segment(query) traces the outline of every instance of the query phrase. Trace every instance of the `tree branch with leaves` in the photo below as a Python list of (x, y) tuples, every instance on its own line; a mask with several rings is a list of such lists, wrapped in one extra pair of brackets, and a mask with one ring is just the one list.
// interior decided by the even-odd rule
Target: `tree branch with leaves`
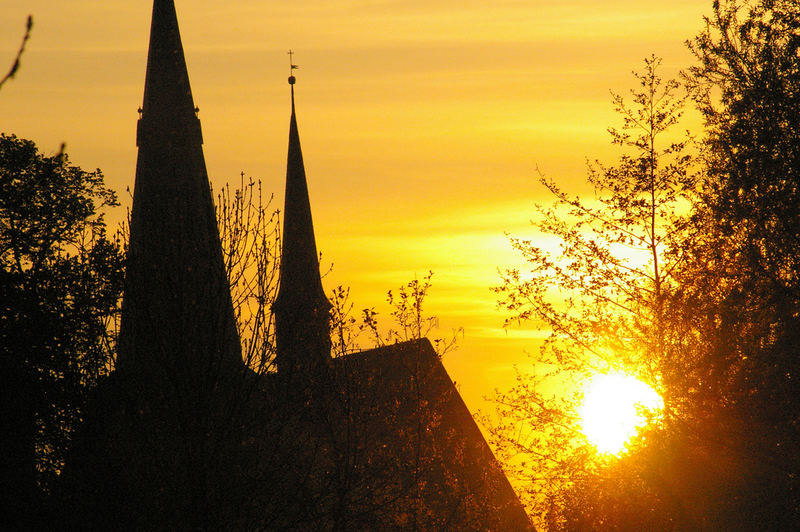
[[(687, 99), (677, 81), (660, 78), (660, 58), (646, 57), (642, 71), (633, 73), (636, 84), (629, 99), (612, 92), (612, 105), (622, 120), (621, 126), (608, 128), (612, 144), (621, 148), (616, 164), (588, 163), (587, 183), (594, 191), (593, 198), (571, 196), (554, 181), (540, 174), (539, 180), (554, 200), (548, 205), (536, 205), (537, 217), (532, 223), (539, 236), (529, 239), (511, 238), (512, 245), (526, 261), (526, 270), (510, 269), (502, 272), (502, 284), (495, 288), (500, 306), (508, 312), (507, 328), (522, 323), (542, 331), (545, 336), (531, 375), (519, 375), (516, 387), (496, 397), (499, 421), (489, 430), (507, 463), (514, 464), (516, 478), (523, 480), (532, 512), (541, 516), (559, 504), (559, 493), (577, 480), (597, 471), (602, 461), (588, 446), (580, 430), (576, 409), (581, 399), (580, 384), (595, 373), (622, 372), (633, 375), (658, 389), (660, 382), (659, 365), (669, 353), (669, 335), (664, 306), (665, 295), (675, 283), (673, 273), (682, 256), (676, 243), (686, 223), (685, 216), (693, 200), (696, 179), (689, 150), (690, 138), (676, 131)], [(536, 243), (539, 237), (557, 241), (558, 251), (551, 251)]]

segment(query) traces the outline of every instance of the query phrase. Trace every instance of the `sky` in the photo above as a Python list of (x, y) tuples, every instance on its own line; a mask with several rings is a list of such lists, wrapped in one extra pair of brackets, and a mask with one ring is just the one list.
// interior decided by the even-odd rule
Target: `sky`
[[(282, 207), (289, 119), (288, 49), (295, 51), (297, 117), (309, 185), (318, 248), (332, 270), (322, 281), (328, 291), (340, 283), (349, 286), (356, 309), (373, 306), (387, 319), (386, 292), (430, 271), (435, 272), (425, 311), (439, 317), (442, 337), (463, 327), (458, 349), (443, 359), (471, 411), (492, 411), (482, 398), (513, 384), (515, 364), (524, 369), (537, 349), (537, 333), (501, 327), (505, 318), (490, 287), (500, 284), (498, 269), (522, 266), (506, 235), (530, 237), (534, 203), (548, 200), (536, 177), (539, 170), (571, 192), (585, 192), (586, 159), (613, 162), (617, 152), (610, 145), (606, 127), (619, 124), (610, 102), (610, 91), (626, 94), (644, 57), (654, 53), (663, 58), (662, 76), (671, 78), (693, 61), (684, 43), (703, 27), (702, 15), (710, 10), (711, 1), (573, 0), (479, 1), (407, 0), (229, 0), (175, 0), (192, 89), (202, 124), (206, 162), (213, 187), (238, 183), (240, 171), (261, 181), (277, 207)], [(125, 206), (129, 206), (136, 161), (135, 130), (143, 89), (152, 2), (148, 0), (4, 0), (0, 16), (0, 71), (11, 63), (30, 13), (35, 26), (18, 74), (0, 93), (0, 131), (35, 141), (43, 153), (55, 153), (63, 141), (73, 163), (87, 169), (101, 168)]]

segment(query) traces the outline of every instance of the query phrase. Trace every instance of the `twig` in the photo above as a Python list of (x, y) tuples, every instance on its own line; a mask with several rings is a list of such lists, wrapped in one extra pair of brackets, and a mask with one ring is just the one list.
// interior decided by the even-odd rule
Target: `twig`
[(20, 66), (20, 59), (25, 49), (26, 44), (30, 36), (33, 24), (33, 20), (30, 14), (27, 19), (26, 30), (22, 40), (22, 42), (18, 50), (14, 61), (8, 73), (0, 81), (0, 88), (10, 79), (14, 77)]

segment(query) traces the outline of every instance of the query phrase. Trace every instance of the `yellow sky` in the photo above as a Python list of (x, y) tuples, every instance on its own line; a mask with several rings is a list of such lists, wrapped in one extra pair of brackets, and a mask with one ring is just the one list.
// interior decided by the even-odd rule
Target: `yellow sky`
[[(216, 188), (243, 172), (262, 179), (281, 206), (288, 130), (288, 48), (296, 51), (298, 118), (319, 248), (334, 267), (324, 285), (349, 284), (357, 308), (375, 305), (382, 313), (386, 291), (430, 270), (435, 272), (427, 309), (439, 316), (444, 333), (459, 326), (466, 331), (459, 350), (444, 359), (471, 409), (483, 408), (481, 397), (510, 383), (512, 363), (527, 364), (525, 350), (535, 350), (535, 335), (518, 331), (503, 332), (491, 287), (498, 282), (497, 268), (519, 264), (503, 233), (530, 234), (531, 205), (544, 194), (534, 178), (537, 166), (572, 191), (581, 185), (586, 157), (612, 158), (605, 126), (615, 123), (608, 90), (627, 91), (643, 57), (653, 53), (664, 57), (664, 76), (673, 75), (692, 61), (682, 42), (699, 31), (711, 1), (571, 0), (494, 1), (388, 0), (333, 1), (175, 0), (195, 101), (200, 108), (208, 170)], [(53, 152), (64, 141), (73, 162), (85, 168), (103, 168), (109, 184), (121, 193), (132, 186), (136, 159), (135, 126), (143, 91), (151, 1), (4, 0), (0, 16), (0, 55), (9, 63), (22, 35), (26, 15), (33, 14), (35, 26), (19, 75), (0, 92), (0, 130), (36, 141), (42, 151)]]

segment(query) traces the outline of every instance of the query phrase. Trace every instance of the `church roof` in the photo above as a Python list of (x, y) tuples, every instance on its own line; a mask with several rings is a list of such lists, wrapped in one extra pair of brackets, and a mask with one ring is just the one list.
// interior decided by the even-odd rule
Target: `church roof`
[[(475, 421), (429, 340), (423, 338), (350, 355), (335, 360), (351, 382), (362, 383), (365, 395), (373, 397), (378, 405), (382, 401), (385, 412), (392, 412), (396, 425), (391, 429), (399, 438), (411, 436), (422, 448), (420, 475), (421, 497), (424, 501), (424, 514), (429, 524), (421, 528), (518, 531), (532, 529), (526, 513)], [(395, 455), (399, 463), (413, 463), (410, 446), (395, 440)]]
[(165, 141), (203, 143), (195, 110), (184, 53), (173, 0), (155, 0), (153, 6), (143, 102), (141, 110), (144, 121), (144, 131), (141, 126), (139, 134), (156, 135)]
[(282, 242), (281, 273), (279, 292), (273, 307), (277, 309), (294, 304), (304, 300), (330, 308), (322, 286), (307, 182), (296, 117), (294, 95), (294, 75), (291, 79), (291, 110), (285, 191), (284, 215), (284, 227)]
[(330, 347), (329, 312), (331, 305), (326, 297), (322, 286), (307, 182), (296, 117), (294, 92), (295, 76), (290, 76), (289, 81), (291, 88), (291, 110), (283, 219), (282, 250), (280, 269), (279, 291), (272, 307), (275, 317), (277, 350), (276, 361), (280, 371), (292, 371), (330, 362)]
[(117, 367), (121, 370), (135, 368), (139, 371), (169, 373), (186, 381), (203, 377), (208, 379), (224, 367), (241, 366), (241, 355), (214, 207), (203, 153), (201, 128), (192, 96), (173, 0), (154, 0), (143, 104), (137, 126), (138, 157), (130, 223), (129, 249)]
[(283, 247), (281, 257), (281, 284), (273, 307), (277, 308), (298, 303), (299, 299), (307, 299), (316, 304), (323, 301), (322, 306), (331, 307), (323, 290), (319, 270), (319, 259), (314, 231), (314, 223), (311, 216), (311, 204), (308, 193), (308, 185), (298, 129), (294, 101), (294, 76), (291, 77), (292, 113), (289, 122), (289, 147), (286, 166), (286, 189), (283, 213)]
[[(64, 479), (76, 528), (328, 530), (529, 530), (528, 518), (430, 342), (422, 339), (331, 359), (327, 301), (322, 290), (307, 185), (292, 98), (280, 294), (275, 304), (278, 373), (263, 375), (244, 372), (229, 287), (202, 148), (202, 136), (191, 93), (173, 0), (155, 0), (143, 107), (138, 125), (138, 154), (117, 370), (101, 387), (90, 406)], [(280, 365), (287, 348), (293, 363)], [(299, 372), (294, 362), (311, 361)]]
[[(307, 408), (301, 412), (288, 410), (284, 419), (276, 402), (290, 395), (286, 385), (296, 392), (296, 379), (269, 375), (264, 394), (275, 426), (287, 427), (279, 444), (268, 443), (272, 456), (292, 456), (296, 467), (291, 475), (282, 475), (282, 489), (272, 501), (283, 510), (285, 528), (301, 525), (314, 529), (335, 528), (330, 516), (337, 516), (352, 530), (432, 529), (517, 531), (533, 529), (526, 514), (500, 466), (429, 341), (424, 338), (336, 358), (327, 372), (318, 373), (313, 390), (301, 399)], [(311, 519), (303, 509), (314, 507), (320, 514)], [(290, 478), (303, 480), (303, 489), (298, 488)], [(310, 521), (292, 522), (300, 516)]]
[(531, 523), (494, 456), (427, 338), (330, 359), (329, 304), (322, 288), (306, 178), (297, 125), (294, 97), (295, 77), (289, 77), (292, 95), (280, 287), (273, 309), (275, 313), (278, 373), (266, 376), (262, 400), (252, 406), (265, 414), (251, 424), (254, 461), (247, 467), (263, 485), (278, 484), (282, 487), (260, 503), (259, 512), (277, 517), (274, 528), (337, 529), (360, 530), (419, 529), (528, 530)]

